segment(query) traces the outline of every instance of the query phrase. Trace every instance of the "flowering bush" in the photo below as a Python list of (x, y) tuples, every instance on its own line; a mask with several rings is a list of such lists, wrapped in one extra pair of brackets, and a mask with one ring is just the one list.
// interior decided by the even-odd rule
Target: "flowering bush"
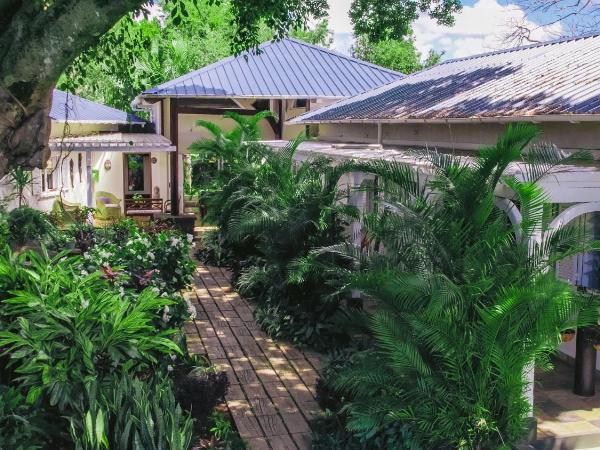
[(129, 230), (129, 236), (121, 243), (103, 239), (84, 254), (84, 265), (82, 269), (88, 272), (99, 270), (103, 270), (106, 277), (115, 281), (121, 281), (121, 285), (139, 290), (149, 287), (157, 288), (160, 294), (171, 294), (178, 291), (186, 286), (191, 282), (194, 265), (189, 255), (191, 243), (193, 239), (191, 235), (186, 238), (178, 232), (173, 230), (161, 231), (155, 234), (150, 234), (137, 228)]

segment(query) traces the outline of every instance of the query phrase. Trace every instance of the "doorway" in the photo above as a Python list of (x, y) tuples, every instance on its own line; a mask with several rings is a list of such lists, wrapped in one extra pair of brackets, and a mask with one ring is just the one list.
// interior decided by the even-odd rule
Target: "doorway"
[(151, 197), (152, 190), (151, 167), (151, 161), (150, 154), (139, 154), (131, 153), (124, 155), (124, 194), (125, 198), (133, 198), (134, 196)]

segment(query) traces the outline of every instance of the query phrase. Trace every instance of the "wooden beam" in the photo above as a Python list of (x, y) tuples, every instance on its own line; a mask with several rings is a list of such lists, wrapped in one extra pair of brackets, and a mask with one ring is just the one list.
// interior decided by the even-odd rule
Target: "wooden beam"
[(176, 151), (170, 153), (171, 178), (171, 215), (178, 216), (180, 212), (179, 209), (179, 159), (178, 136), (178, 116), (179, 112), (178, 108), (177, 99), (171, 97), (170, 102), (170, 139)]
[(282, 139), (283, 133), (283, 124), (285, 119), (284, 114), (284, 101), (286, 100), (280, 99), (276, 101), (278, 101), (278, 128), (277, 135), (278, 139)]
[(180, 114), (199, 114), (216, 115), (221, 116), (227, 112), (235, 112), (241, 115), (253, 115), (258, 112), (255, 110), (246, 109), (224, 108), (209, 108), (205, 107), (183, 106), (179, 106), (178, 110)]

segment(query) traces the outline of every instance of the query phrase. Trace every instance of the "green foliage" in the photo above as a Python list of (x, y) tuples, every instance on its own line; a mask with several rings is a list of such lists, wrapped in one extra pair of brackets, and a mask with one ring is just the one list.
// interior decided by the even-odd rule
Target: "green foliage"
[[(236, 26), (243, 26), (243, 21), (251, 18), (257, 13), (262, 14), (270, 7), (276, 8), (315, 3), (314, 8), (318, 6), (316, 1), (297, 0), (263, 3), (242, 1), (243, 5), (237, 6), (238, 2), (202, 0), (179, 0), (175, 2), (158, 2), (164, 13), (162, 24), (159, 18), (136, 18), (130, 15), (125, 16), (107, 33), (101, 37), (99, 44), (78, 57), (65, 72), (59, 81), (58, 87), (81, 96), (127, 111), (131, 110), (130, 101), (146, 89), (193, 71), (231, 55), (237, 50), (242, 50), (244, 46), (241, 42), (242, 37), (236, 30)], [(313, 29), (305, 29), (303, 22), (293, 24), (291, 33), (294, 37), (324, 46), (328, 43), (327, 22), (322, 21)], [(258, 22), (255, 31), (246, 31), (247, 38), (253, 40), (252, 45), (268, 40), (283, 30), (268, 27)], [(252, 14), (236, 21), (235, 13)], [(282, 15), (276, 21), (287, 21)], [(303, 13), (298, 9), (293, 15)], [(252, 9), (247, 12), (246, 5)]]
[(328, 20), (324, 19), (316, 24), (313, 29), (307, 28), (301, 28), (295, 29), (290, 32), (291, 37), (304, 41), (311, 44), (329, 48), (333, 42), (332, 34), (330, 33)]
[[(538, 133), (534, 125), (510, 125), (494, 146), (482, 150), (471, 160), (433, 151), (418, 154), (432, 176), (422, 180), (410, 165), (383, 161), (364, 164), (363, 171), (378, 174), (388, 207), (384, 211), (364, 217), (365, 238), (363, 248), (326, 249), (345, 256), (356, 270), (346, 278), (348, 288), (361, 290), (379, 301), (377, 311), (355, 318), (374, 339), (374, 347), (355, 355), (351, 365), (337, 374), (331, 384), (352, 401), (346, 406), (348, 430), (361, 435), (371, 435), (396, 424), (406, 425), (413, 438), (425, 448), (451, 448), (468, 449), (511, 448), (524, 434), (529, 406), (524, 396), (526, 367), (535, 362), (541, 368), (549, 368), (549, 354), (559, 347), (559, 331), (598, 321), (598, 298), (577, 294), (571, 286), (554, 277), (555, 262), (570, 255), (600, 248), (600, 242), (589, 242), (574, 228), (548, 230), (547, 201), (536, 181), (556, 168), (586, 155), (578, 154), (565, 159), (554, 146), (529, 145)], [(495, 193), (500, 183), (510, 188), (523, 215), (522, 222), (514, 227), (495, 203)], [(519, 177), (505, 174), (509, 164), (520, 169)]]
[[(31, 449), (40, 440), (40, 448), (71, 448), (70, 441), (79, 449), (98, 449), (102, 448), (129, 449), (165, 448), (188, 449), (192, 434), (192, 421), (175, 400), (173, 383), (167, 376), (174, 357), (182, 354), (181, 346), (173, 341), (181, 332), (159, 326), (159, 317), (166, 308), (175, 304), (173, 299), (156, 296), (149, 288), (138, 294), (131, 291), (119, 293), (105, 274), (98, 272), (90, 274), (80, 273), (80, 259), (60, 254), (53, 258), (30, 251), (17, 254), (4, 247), (0, 255), (0, 347), (4, 350), (0, 359), (0, 378), (11, 387), (0, 393), (0, 436), (7, 431), (1, 426), (11, 420), (27, 426), (21, 437), (32, 436)], [(40, 427), (43, 431), (39, 437), (37, 431)]]
[(44, 448), (44, 428), (47, 424), (39, 417), (34, 414), (26, 403), (25, 399), (16, 389), (2, 385), (0, 385), (0, 441), (2, 450), (34, 450)]
[(353, 0), (350, 9), (350, 16), (356, 36), (363, 36), (374, 42), (390, 39), (400, 40), (411, 34), (411, 24), (423, 13), (427, 14), (441, 25), (452, 25), (454, 21), (454, 15), (462, 9), (462, 0)]
[(35, 209), (25, 206), (13, 209), (9, 212), (6, 219), (9, 235), (9, 241), (17, 245), (23, 245), (27, 243), (37, 243), (48, 236), (54, 229), (45, 213)]
[(76, 407), (77, 414), (70, 417), (70, 431), (76, 449), (91, 450), (107, 448), (141, 450), (160, 450), (164, 449), (183, 450), (189, 449), (192, 438), (192, 420), (181, 408), (174, 397), (172, 381), (167, 378), (155, 376), (143, 381), (124, 373), (122, 376), (111, 379), (109, 383), (101, 383), (91, 380), (85, 385), (85, 391)]
[(412, 39), (404, 39), (400, 40), (388, 39), (376, 42), (372, 42), (363, 37), (357, 39), (356, 44), (353, 48), (354, 53), (357, 58), (394, 70), (407, 74), (429, 67), (438, 63), (442, 55), (437, 53), (432, 50), (424, 61), (421, 61), (421, 55), (416, 49)]
[[(245, 140), (244, 135), (256, 139), (258, 135), (246, 129), (254, 130), (261, 114), (251, 119), (243, 119), (233, 131), (226, 133), (212, 123), (198, 122), (213, 133), (214, 140), (202, 140), (191, 146), (195, 164), (202, 163), (201, 168), (205, 168), (210, 161), (213, 165), (212, 178), (198, 182), (198, 187), (211, 194), (204, 197), (209, 207), (209, 214), (220, 228), (220, 234), (216, 240), (220, 249), (212, 251), (212, 256), (224, 257), (238, 279), (238, 286), (243, 294), (259, 303), (257, 315), (260, 324), (272, 335), (315, 346), (332, 345), (342, 337), (330, 319), (339, 310), (340, 298), (335, 293), (335, 279), (329, 280), (324, 271), (314, 270), (323, 261), (303, 260), (295, 280), (288, 277), (291, 266), (315, 248), (342, 242), (347, 218), (356, 215), (356, 210), (339, 202), (343, 195), (336, 187), (341, 175), (351, 168), (351, 163), (332, 167), (329, 160), (320, 158), (295, 165), (294, 156), (300, 140), (277, 152), (252, 140)], [(210, 182), (211, 190), (204, 188)]]
[(126, 220), (94, 232), (94, 243), (84, 256), (85, 263), (81, 267), (88, 273), (103, 269), (106, 275), (110, 270), (113, 279), (120, 285), (133, 288), (139, 291), (151, 286), (158, 293), (174, 294), (189, 284), (195, 265), (189, 255), (191, 244), (193, 239), (191, 235), (185, 236), (178, 231), (166, 229), (158, 232), (148, 232), (139, 228), (131, 220)]
[(9, 199), (17, 198), (18, 206), (20, 207), (26, 204), (25, 190), (32, 185), (32, 172), (27, 170), (20, 166), (18, 166), (11, 169), (8, 173), (6, 179), (6, 183), (13, 188), (13, 191), (9, 197)]

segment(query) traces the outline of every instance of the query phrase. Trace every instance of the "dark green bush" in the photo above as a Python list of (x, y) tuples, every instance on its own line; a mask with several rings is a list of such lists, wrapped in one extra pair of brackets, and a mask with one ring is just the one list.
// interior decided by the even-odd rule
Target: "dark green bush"
[(46, 214), (38, 210), (25, 206), (13, 209), (9, 212), (7, 217), (8, 237), (10, 243), (21, 246), (27, 243), (33, 243), (38, 244), (51, 233), (55, 231)]
[[(175, 401), (173, 381), (169, 378), (170, 366), (182, 351), (174, 339), (181, 332), (157, 326), (157, 319), (165, 308), (174, 304), (174, 299), (156, 296), (149, 288), (138, 294), (134, 291), (119, 292), (103, 273), (81, 274), (79, 257), (65, 258), (62, 254), (50, 259), (42, 254), (29, 251), (16, 255), (7, 248), (0, 253), (0, 346), (5, 351), (0, 363), (0, 379), (27, 400), (28, 409), (18, 410), (19, 414), (36, 417), (38, 412), (52, 420), (54, 425), (44, 428), (46, 448), (70, 448), (70, 440), (80, 449), (98, 449), (108, 442), (111, 448), (123, 450), (165, 448), (187, 450), (192, 434), (191, 418)], [(48, 442), (63, 442), (53, 447)]]

